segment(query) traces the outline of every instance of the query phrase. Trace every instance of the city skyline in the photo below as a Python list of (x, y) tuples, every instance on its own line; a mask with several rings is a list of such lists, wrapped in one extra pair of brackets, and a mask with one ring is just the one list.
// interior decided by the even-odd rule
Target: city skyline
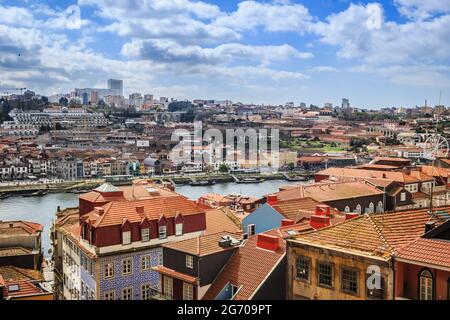
[(0, 18), (1, 57), (0, 62), (0, 88), (25, 87), (46, 95), (69, 92), (76, 87), (104, 87), (107, 79), (123, 79), (124, 95), (139, 92), (182, 99), (227, 99), (249, 103), (283, 104), (287, 101), (305, 102), (321, 105), (327, 101), (339, 105), (342, 97), (348, 98), (353, 106), (365, 108), (423, 105), (426, 99), (429, 106), (438, 104), (441, 91), (441, 104), (450, 105), (450, 1), (428, 1), (402, 0), (373, 2), (329, 1), (138, 1), (134, 3), (103, 0), (53, 1), (16, 1), (2, 0), (0, 6), (4, 13)]

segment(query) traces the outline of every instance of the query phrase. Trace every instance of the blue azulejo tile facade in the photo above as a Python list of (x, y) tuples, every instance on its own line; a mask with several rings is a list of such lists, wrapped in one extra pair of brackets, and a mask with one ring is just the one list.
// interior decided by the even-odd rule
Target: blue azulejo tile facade
[[(104, 299), (105, 294), (112, 295), (113, 293), (114, 299), (122, 299), (123, 290), (132, 288), (132, 300), (142, 300), (142, 285), (150, 285), (150, 287), (157, 289), (159, 284), (159, 273), (148, 269), (144, 271), (142, 264), (143, 258), (147, 257), (149, 259), (151, 267), (162, 264), (162, 249), (160, 247), (150, 249), (126, 253), (118, 254), (100, 258), (100, 292), (99, 299)], [(128, 274), (124, 274), (123, 265), (125, 260), (128, 264), (131, 259), (131, 267), (132, 272)], [(106, 265), (113, 263), (113, 275), (109, 277), (106, 276)]]

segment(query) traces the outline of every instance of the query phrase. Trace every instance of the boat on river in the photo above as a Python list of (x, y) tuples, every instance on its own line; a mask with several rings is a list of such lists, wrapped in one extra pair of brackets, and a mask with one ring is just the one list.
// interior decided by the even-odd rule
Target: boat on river
[(264, 181), (264, 179), (260, 178), (255, 178), (253, 177), (249, 178), (244, 178), (236, 182), (241, 184), (248, 183), (260, 183)]
[(192, 186), (204, 186), (215, 185), (215, 180), (200, 180), (198, 181), (191, 181), (190, 184)]
[(10, 194), (6, 193), (0, 193), (0, 200), (3, 199), (9, 198)]
[(32, 193), (24, 194), (23, 197), (38, 197), (42, 196), (47, 195), (49, 191), (47, 190), (39, 190), (37, 191)]

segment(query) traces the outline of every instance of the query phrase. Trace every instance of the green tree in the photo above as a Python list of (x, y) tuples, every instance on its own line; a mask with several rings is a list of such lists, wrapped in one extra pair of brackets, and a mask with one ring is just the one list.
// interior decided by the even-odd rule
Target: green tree
[(230, 168), (228, 165), (223, 163), (223, 165), (222, 163), (219, 167), (219, 171), (222, 173), (226, 173), (229, 172)]

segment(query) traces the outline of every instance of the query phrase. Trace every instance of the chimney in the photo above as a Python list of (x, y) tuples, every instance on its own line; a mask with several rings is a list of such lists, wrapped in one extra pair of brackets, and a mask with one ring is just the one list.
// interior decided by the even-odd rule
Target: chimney
[(386, 176), (386, 173), (383, 173), (382, 175), (382, 179), (383, 177), (385, 180)]
[(136, 207), (136, 212), (139, 214), (143, 214), (144, 212), (144, 207), (142, 206), (138, 206), (140, 207)]
[(327, 216), (329, 217), (331, 213), (330, 212), (330, 207), (322, 204), (323, 205), (318, 205), (316, 206), (315, 215), (318, 216)]
[(220, 242), (218, 243), (221, 248), (226, 248), (231, 246), (232, 242), (231, 238), (229, 237), (222, 237), (222, 239), (218, 241)]
[(13, 223), (9, 223), (9, 227), (12, 228), (13, 228)]
[(425, 225), (425, 233), (429, 232), (430, 231), (435, 228), (435, 222), (433, 221), (428, 221), (430, 222), (426, 222)]
[(277, 195), (271, 194), (273, 195), (268, 195), (267, 198), (267, 203), (270, 205), (276, 205), (278, 203), (278, 199)]
[(290, 219), (284, 219), (281, 221), (281, 225), (282, 227), (287, 226), (294, 225), (295, 223), (295, 221)]
[(345, 221), (358, 217), (360, 215), (357, 213), (345, 213)]
[(94, 209), (96, 213), (96, 214), (100, 216), (104, 214), (104, 208), (102, 207), (95, 207)]
[(266, 234), (258, 234), (257, 237), (257, 247), (268, 250), (272, 251), (276, 251), (279, 248), (280, 244), (280, 238), (278, 237)]
[(330, 217), (325, 215), (312, 215), (310, 218), (310, 226), (315, 229), (320, 229), (325, 227), (330, 226)]

